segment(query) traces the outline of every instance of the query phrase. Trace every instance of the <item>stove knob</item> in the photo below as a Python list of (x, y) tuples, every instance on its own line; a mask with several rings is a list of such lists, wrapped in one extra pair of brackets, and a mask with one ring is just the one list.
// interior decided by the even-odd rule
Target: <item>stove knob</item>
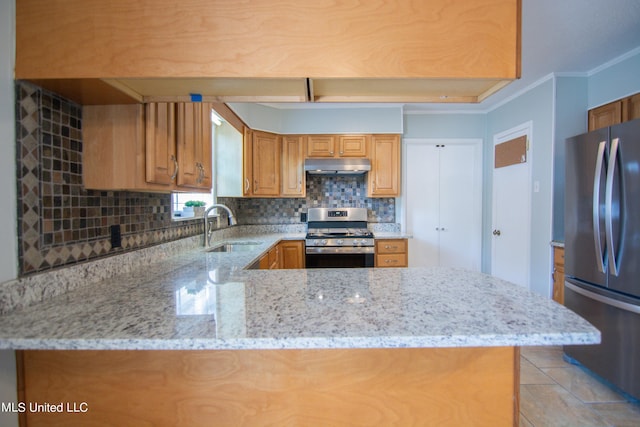
[(337, 242), (338, 245), (342, 245), (344, 242), (344, 240), (342, 239), (338, 239)]
[(320, 241), (320, 244), (323, 245), (327, 245), (327, 241), (328, 240), (324, 239)]

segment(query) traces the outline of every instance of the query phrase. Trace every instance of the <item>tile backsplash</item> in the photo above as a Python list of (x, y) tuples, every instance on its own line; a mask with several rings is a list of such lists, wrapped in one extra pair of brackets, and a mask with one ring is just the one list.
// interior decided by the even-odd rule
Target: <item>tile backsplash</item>
[[(18, 203), (18, 237), (20, 274), (25, 275), (196, 235), (202, 232), (202, 220), (171, 221), (171, 195), (136, 192), (85, 190), (82, 184), (82, 107), (30, 83), (18, 81), (16, 85), (16, 124)], [(229, 205), (237, 217), (239, 224), (252, 225), (300, 223), (301, 214), (311, 207), (365, 207), (369, 209), (369, 221), (379, 223), (395, 223), (395, 198), (366, 198), (366, 180), (364, 176), (308, 176), (306, 197), (293, 199), (242, 199), (220, 198), (220, 202)], [(111, 225), (121, 225), (121, 248), (111, 248)]]
[(302, 213), (313, 207), (360, 207), (367, 208), (369, 216), (368, 221), (378, 223), (395, 223), (395, 198), (367, 198), (366, 179), (365, 175), (355, 176), (339, 176), (307, 175), (307, 194), (305, 198), (270, 199), (262, 198), (219, 198), (220, 202), (228, 205), (237, 213), (239, 224), (279, 224), (300, 222)]

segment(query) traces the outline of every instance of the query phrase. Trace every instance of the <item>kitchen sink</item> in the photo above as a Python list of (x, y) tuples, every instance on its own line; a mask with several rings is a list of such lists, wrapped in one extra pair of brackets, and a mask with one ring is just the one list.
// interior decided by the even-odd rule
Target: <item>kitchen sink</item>
[(238, 242), (226, 242), (217, 245), (211, 248), (206, 250), (206, 252), (238, 252), (251, 251), (257, 249), (263, 242), (249, 241), (240, 241)]

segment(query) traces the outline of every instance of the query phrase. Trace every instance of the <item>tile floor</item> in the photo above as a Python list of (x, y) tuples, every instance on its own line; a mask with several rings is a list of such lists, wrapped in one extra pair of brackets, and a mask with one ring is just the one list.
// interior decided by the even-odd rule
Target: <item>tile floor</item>
[(525, 347), (521, 349), (520, 427), (561, 427), (640, 427), (640, 404), (631, 402), (582, 369), (567, 362), (563, 358), (562, 347)]

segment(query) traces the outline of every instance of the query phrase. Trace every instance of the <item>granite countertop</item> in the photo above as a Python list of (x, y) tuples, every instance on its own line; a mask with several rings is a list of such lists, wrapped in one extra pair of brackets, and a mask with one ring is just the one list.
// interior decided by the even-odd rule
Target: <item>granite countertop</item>
[(9, 312), (0, 317), (0, 348), (11, 349), (271, 349), (514, 346), (599, 343), (600, 335), (595, 328), (566, 308), (520, 287), (487, 275), (458, 269), (439, 268), (262, 270), (244, 270), (281, 239), (302, 239), (304, 234), (257, 234), (231, 238), (224, 241), (256, 241), (259, 245), (228, 253), (205, 252), (202, 248), (191, 249), (143, 267), (68, 291), (60, 295)]

